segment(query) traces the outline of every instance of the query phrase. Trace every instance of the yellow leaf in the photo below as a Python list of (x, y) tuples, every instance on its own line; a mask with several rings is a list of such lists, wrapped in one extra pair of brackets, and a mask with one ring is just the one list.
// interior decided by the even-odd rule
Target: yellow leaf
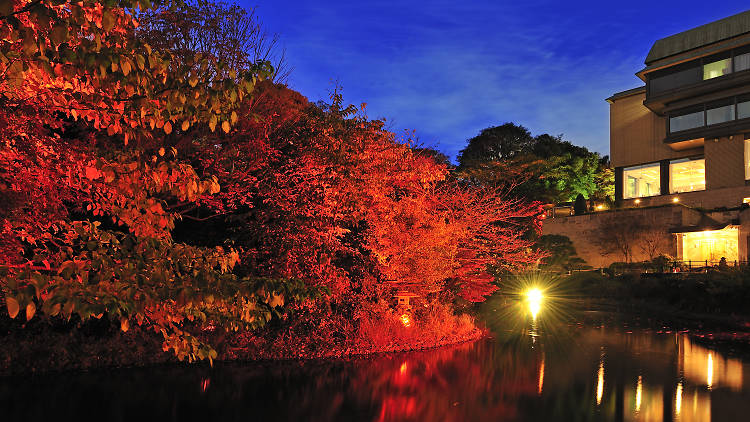
[(172, 130), (172, 126), (170, 122), (166, 122), (163, 128), (166, 134), (170, 134)]
[(238, 121), (238, 115), (234, 110), (231, 114), (231, 123), (234, 124)]
[(101, 23), (104, 30), (108, 32), (114, 27), (116, 18), (108, 11), (104, 11), (102, 14), (102, 21)]
[(131, 69), (130, 63), (124, 58), (120, 60), (120, 66), (124, 75), (126, 76), (130, 73)]
[(9, 296), (6, 296), (6, 305), (8, 310), (9, 316), (14, 319), (17, 315), (20, 309), (19, 304), (15, 299)]
[(122, 319), (121, 317), (121, 329), (123, 332), (127, 332), (129, 328), (129, 321), (127, 318), (123, 317)]
[(222, 129), (223, 129), (225, 133), (228, 133), (230, 131), (231, 127), (229, 122), (228, 121), (224, 121), (223, 123), (222, 121)]
[(32, 302), (31, 302), (27, 305), (26, 309), (26, 313), (27, 321), (28, 321), (33, 318), (34, 315), (36, 311), (36, 307), (34, 303)]
[(214, 115), (210, 118), (209, 124), (210, 129), (212, 132), (216, 130), (215, 129), (218, 121), (216, 116)]
[(181, 130), (184, 131), (185, 131), (189, 128), (190, 124), (188, 120), (184, 120), (181, 126)]
[(162, 146), (162, 148), (160, 148), (158, 152), (160, 156), (164, 156), (165, 152), (165, 150)]

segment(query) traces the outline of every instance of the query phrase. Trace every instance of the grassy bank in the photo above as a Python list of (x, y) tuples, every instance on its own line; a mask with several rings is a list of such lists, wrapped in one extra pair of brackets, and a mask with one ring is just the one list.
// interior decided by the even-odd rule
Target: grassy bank
[[(260, 331), (240, 333), (217, 331), (203, 333), (204, 338), (217, 345), (218, 361), (239, 361), (297, 359), (323, 359), (428, 349), (475, 340), (487, 333), (477, 326), (473, 318), (465, 314), (455, 315), (448, 305), (418, 309), (408, 327), (403, 324), (399, 315), (384, 305), (375, 305), (353, 321), (307, 318), (277, 322)], [(7, 315), (0, 315), (0, 376), (54, 371), (146, 366), (179, 362), (173, 354), (162, 350), (161, 334), (134, 326), (127, 332), (122, 332), (119, 322), (92, 319), (82, 323), (74, 318), (69, 321), (58, 318), (36, 318), (24, 323), (21, 319), (10, 319)]]

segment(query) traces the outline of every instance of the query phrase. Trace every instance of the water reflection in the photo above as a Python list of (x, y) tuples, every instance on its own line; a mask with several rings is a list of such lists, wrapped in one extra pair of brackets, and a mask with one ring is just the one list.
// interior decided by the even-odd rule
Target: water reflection
[(597, 371), (597, 378), (596, 399), (597, 405), (601, 404), (604, 388), (604, 352), (603, 347), (600, 354), (598, 373)]
[[(494, 338), (463, 345), (424, 352), (336, 362), (294, 362), (258, 364), (174, 367), (0, 379), (0, 405), (7, 420), (48, 420), (51, 414), (60, 420), (85, 415), (98, 415), (98, 419), (171, 421), (202, 419), (216, 420), (413, 421), (678, 421), (682, 422), (746, 420), (750, 412), (750, 391), (744, 382), (749, 366), (742, 360), (694, 342), (688, 335), (635, 329), (600, 320), (597, 314), (583, 314), (550, 323), (546, 307), (535, 319), (526, 312), (518, 319), (497, 320), (493, 324)], [(39, 406), (38, 397), (44, 397), (44, 406)]]
[(737, 358), (726, 358), (721, 355), (709, 350), (702, 346), (691, 342), (688, 336), (683, 335), (679, 337), (678, 358), (685, 376), (687, 380), (694, 384), (705, 384), (709, 391), (715, 387), (727, 387), (733, 390), (738, 391), (742, 389), (743, 381), (743, 363)]

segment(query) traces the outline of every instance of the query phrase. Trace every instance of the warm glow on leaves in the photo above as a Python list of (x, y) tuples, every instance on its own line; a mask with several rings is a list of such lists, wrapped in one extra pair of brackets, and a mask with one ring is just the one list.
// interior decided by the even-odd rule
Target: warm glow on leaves
[(499, 261), (513, 269), (534, 261), (522, 236), (538, 209), (506, 199), (501, 193), (464, 186), (451, 180), (445, 165), (414, 153), (408, 145), (397, 143), (381, 122), (366, 119), (335, 97), (332, 106), (314, 106), (298, 93), (263, 80), (269, 70), (267, 64), (232, 70), (197, 54), (182, 62), (171, 46), (146, 43), (135, 30), (139, 11), (166, 6), (161, 1), (67, 2), (45, 1), (0, 3), (0, 247), (0, 280), (9, 316), (72, 318), (109, 318), (127, 332), (133, 322), (162, 334), (164, 350), (172, 350), (181, 359), (215, 359), (218, 353), (205, 343), (204, 331), (219, 328), (230, 332), (257, 329), (290, 306), (316, 307), (300, 301), (321, 291), (329, 292), (322, 318), (334, 308), (358, 312), (362, 304), (388, 300), (394, 283), (402, 283), (419, 293), (457, 294), (469, 300), (480, 300), (495, 289), (486, 267)]

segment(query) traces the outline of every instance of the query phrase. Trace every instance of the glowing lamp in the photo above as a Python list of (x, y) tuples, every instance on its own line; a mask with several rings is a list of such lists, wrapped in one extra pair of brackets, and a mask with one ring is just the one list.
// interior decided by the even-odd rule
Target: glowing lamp
[(399, 318), (402, 324), (407, 328), (411, 327), (413, 322), (411, 317), (408, 313), (404, 313)]
[(528, 307), (533, 319), (537, 319), (536, 318), (538, 314), (541, 309), (541, 305), (543, 297), (541, 290), (537, 288), (531, 288), (526, 292), (526, 296)]
[(596, 210), (603, 210), (604, 206), (600, 204), (601, 205), (597, 205), (596, 207)]
[(640, 204), (641, 200), (639, 199), (635, 199), (634, 203), (636, 204)]
[(679, 198), (678, 197), (674, 197), (672, 201), (675, 203), (678, 203), (679, 202)]

